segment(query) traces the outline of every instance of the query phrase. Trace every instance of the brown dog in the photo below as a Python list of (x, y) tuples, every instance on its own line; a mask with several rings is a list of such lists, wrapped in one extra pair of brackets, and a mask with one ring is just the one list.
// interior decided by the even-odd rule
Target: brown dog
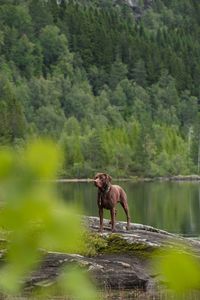
[(130, 218), (128, 205), (127, 201), (127, 197), (125, 191), (118, 185), (112, 185), (111, 182), (112, 179), (108, 174), (104, 173), (97, 173), (94, 178), (94, 183), (97, 188), (98, 188), (98, 195), (97, 202), (99, 210), (100, 224), (99, 232), (103, 232), (103, 210), (104, 208), (110, 210), (111, 218), (111, 228), (113, 233), (115, 230), (116, 207), (116, 206), (119, 201), (125, 212), (127, 219), (127, 230), (129, 229), (130, 225)]

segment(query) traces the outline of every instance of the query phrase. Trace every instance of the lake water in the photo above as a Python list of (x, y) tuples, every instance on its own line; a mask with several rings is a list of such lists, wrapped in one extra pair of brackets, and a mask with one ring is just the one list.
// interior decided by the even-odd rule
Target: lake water
[[(200, 236), (200, 183), (196, 182), (118, 182), (115, 184), (120, 184), (125, 190), (127, 194), (131, 217), (131, 221), (135, 223), (140, 223), (153, 226), (171, 232), (194, 236)], [(97, 190), (92, 182), (69, 183), (59, 183), (58, 188), (66, 202), (82, 208), (84, 215), (98, 216), (97, 201)], [(118, 205), (117, 220), (126, 220), (125, 215), (119, 203)], [(110, 218), (109, 212), (105, 211), (104, 217)]]

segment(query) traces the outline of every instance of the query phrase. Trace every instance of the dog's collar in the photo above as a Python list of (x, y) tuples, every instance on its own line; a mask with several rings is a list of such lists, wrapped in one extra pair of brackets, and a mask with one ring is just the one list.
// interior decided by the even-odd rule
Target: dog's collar
[(109, 185), (106, 185), (102, 191), (102, 194), (105, 194), (109, 192), (111, 188), (111, 185), (107, 184)]
[(105, 195), (110, 191), (111, 187), (112, 186), (108, 184), (108, 185), (105, 186), (104, 189), (102, 189), (100, 193), (99, 204), (100, 206), (102, 203), (102, 201)]

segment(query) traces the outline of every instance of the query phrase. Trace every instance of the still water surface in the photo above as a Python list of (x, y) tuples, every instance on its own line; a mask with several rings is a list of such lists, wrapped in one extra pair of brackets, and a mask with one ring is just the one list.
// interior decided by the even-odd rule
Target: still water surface
[[(118, 182), (115, 184), (120, 184), (125, 190), (127, 194), (132, 222), (146, 224), (175, 233), (194, 236), (200, 236), (200, 183), (194, 182)], [(64, 199), (67, 203), (71, 203), (82, 208), (85, 215), (98, 216), (98, 211), (96, 201), (97, 190), (93, 184), (94, 183), (84, 183), (59, 183), (58, 187)], [(125, 215), (119, 203), (118, 205), (117, 220), (126, 220)], [(108, 211), (105, 211), (105, 217), (109, 217)]]

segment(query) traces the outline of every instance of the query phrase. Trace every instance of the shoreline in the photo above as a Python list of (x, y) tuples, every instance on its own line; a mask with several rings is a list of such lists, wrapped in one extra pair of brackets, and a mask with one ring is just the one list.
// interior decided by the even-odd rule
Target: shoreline
[[(172, 176), (154, 177), (138, 177), (138, 176), (126, 178), (113, 178), (113, 181), (122, 181), (143, 182), (162, 181), (170, 181), (189, 182), (200, 182), (200, 175), (192, 174), (194, 175), (178, 175)], [(93, 182), (93, 179), (89, 178), (59, 178), (61, 179), (56, 179), (52, 181), (55, 182), (62, 183), (60, 182), (75, 183), (80, 182), (86, 183), (84, 182), (90, 183), (88, 182)]]

